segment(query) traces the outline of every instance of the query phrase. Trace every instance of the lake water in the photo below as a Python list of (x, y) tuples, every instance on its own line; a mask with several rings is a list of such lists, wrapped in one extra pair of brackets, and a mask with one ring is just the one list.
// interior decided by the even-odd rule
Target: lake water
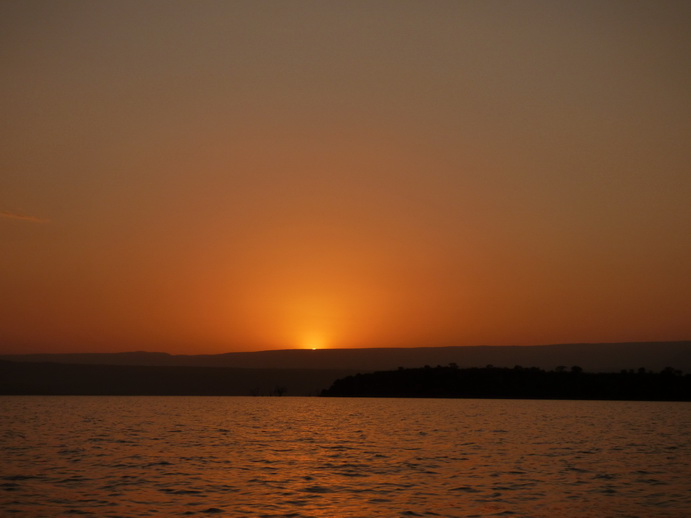
[(2, 516), (49, 517), (80, 515), (104, 517), (189, 516), (272, 517), (524, 516), (539, 517), (691, 517), (691, 403), (550, 401), (191, 397), (0, 397), (0, 508)]

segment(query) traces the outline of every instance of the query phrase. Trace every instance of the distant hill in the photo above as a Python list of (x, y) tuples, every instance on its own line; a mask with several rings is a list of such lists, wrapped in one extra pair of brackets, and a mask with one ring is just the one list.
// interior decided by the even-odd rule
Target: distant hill
[(336, 379), (355, 373), (348, 370), (287, 369), (244, 369), (219, 367), (99, 365), (20, 362), (0, 361), (0, 395), (193, 395), (216, 396), (304, 396), (317, 395)]
[(210, 355), (176, 355), (148, 352), (12, 355), (0, 355), (0, 359), (16, 362), (42, 362), (102, 365), (176, 366), (218, 367), (257, 369), (344, 369), (363, 372), (376, 370), (455, 364), (461, 367), (483, 367), (487, 365), (502, 367), (524, 366), (551, 369), (561, 366), (577, 365), (590, 372), (616, 372), (620, 370), (644, 368), (656, 371), (669, 367), (691, 373), (691, 341), (649, 342), (562, 344), (538, 346), (483, 346), (351, 349), (296, 350), (279, 350), (252, 352), (240, 352)]

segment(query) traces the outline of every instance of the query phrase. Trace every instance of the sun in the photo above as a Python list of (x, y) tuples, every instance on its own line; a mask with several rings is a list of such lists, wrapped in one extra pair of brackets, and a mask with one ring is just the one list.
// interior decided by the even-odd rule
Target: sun
[(321, 349), (325, 348), (326, 342), (324, 337), (321, 333), (311, 332), (313, 333), (308, 333), (303, 336), (301, 342), (301, 348), (315, 351)]

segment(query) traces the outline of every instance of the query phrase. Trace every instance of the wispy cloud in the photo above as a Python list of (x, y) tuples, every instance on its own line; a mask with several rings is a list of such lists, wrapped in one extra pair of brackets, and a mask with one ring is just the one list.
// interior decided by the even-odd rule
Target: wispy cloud
[(8, 219), (20, 220), (25, 221), (36, 223), (48, 223), (50, 220), (30, 215), (19, 213), (7, 211), (0, 211), (0, 217)]

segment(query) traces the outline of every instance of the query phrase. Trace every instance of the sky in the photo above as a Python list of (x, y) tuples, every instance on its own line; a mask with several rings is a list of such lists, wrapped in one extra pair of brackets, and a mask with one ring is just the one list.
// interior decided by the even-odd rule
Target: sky
[(30, 0), (0, 2), (0, 311), (0, 353), (156, 351), (189, 354), (293, 348), (398, 347), (691, 340), (691, 3), (685, 1), (309, 1)]

